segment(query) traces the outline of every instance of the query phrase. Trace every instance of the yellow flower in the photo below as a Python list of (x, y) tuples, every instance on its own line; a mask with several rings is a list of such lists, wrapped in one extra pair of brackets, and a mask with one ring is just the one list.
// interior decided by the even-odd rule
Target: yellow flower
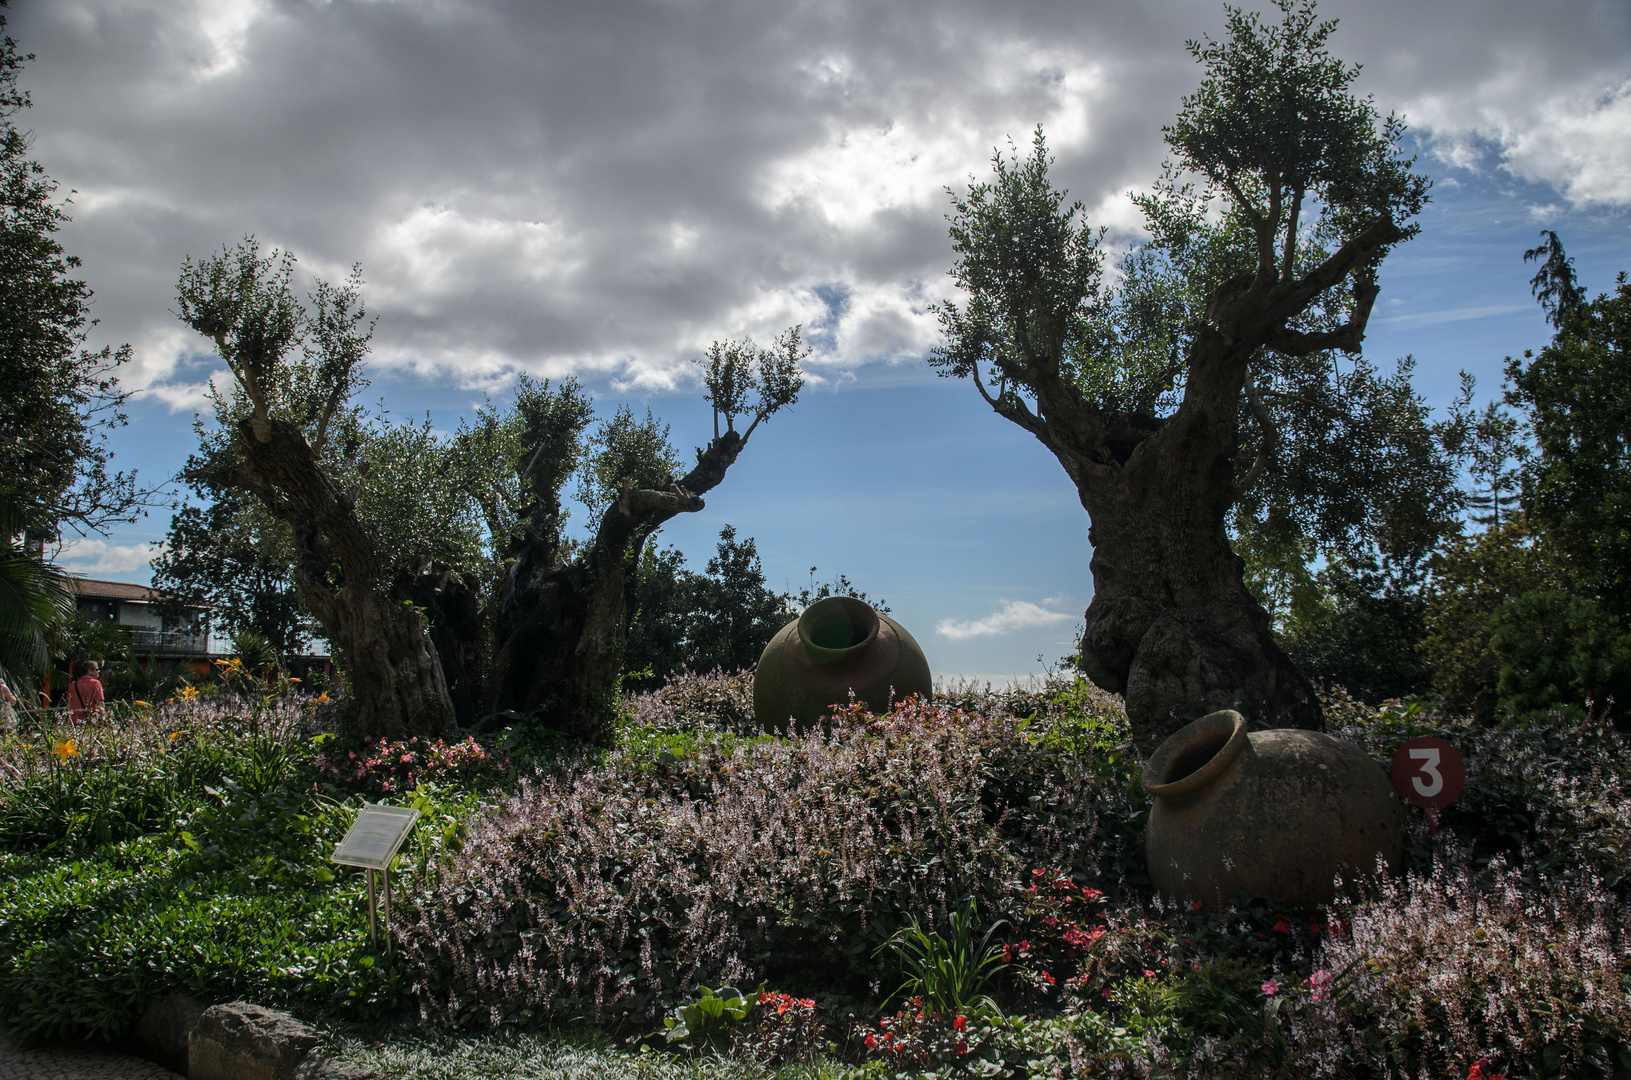
[(289, 677), (287, 681), (291, 683), (301, 683), (302, 681), (299, 677)]
[(182, 735), (183, 731), (173, 731), (168, 734), (169, 740), (173, 743), (176, 739)]
[(146, 707), (151, 707), (151, 703), (138, 699), (134, 699), (133, 704), (137, 706)]
[(328, 693), (325, 690), (319, 697), (315, 699), (315, 703), (324, 703), (330, 700)]
[(75, 740), (71, 739), (55, 743), (51, 752), (61, 761), (65, 761), (68, 757), (80, 755)]
[(184, 685), (179, 690), (177, 696), (184, 701), (191, 701), (199, 696), (199, 691), (193, 687)]

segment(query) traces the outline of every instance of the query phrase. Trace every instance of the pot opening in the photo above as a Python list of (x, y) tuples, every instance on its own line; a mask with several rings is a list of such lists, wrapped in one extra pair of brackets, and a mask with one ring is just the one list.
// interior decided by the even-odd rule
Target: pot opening
[(1207, 732), (1196, 739), (1176, 756), (1166, 774), (1159, 782), (1163, 784), (1173, 784), (1197, 772), (1215, 757), (1228, 743), (1232, 735), (1232, 731), (1225, 729)]
[[(800, 621), (800, 633), (806, 643), (822, 650), (842, 651), (864, 643), (877, 629), (877, 616), (861, 602), (849, 603), (822, 601), (810, 607)], [(831, 598), (838, 602), (842, 598)]]

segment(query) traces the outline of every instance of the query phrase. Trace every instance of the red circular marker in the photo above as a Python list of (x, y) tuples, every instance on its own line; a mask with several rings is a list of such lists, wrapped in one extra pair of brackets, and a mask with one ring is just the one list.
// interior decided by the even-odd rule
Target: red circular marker
[(1407, 741), (1398, 749), (1392, 759), (1390, 773), (1396, 792), (1409, 803), (1433, 811), (1446, 807), (1461, 794), (1465, 785), (1465, 765), (1459, 753), (1447, 742), (1431, 736), (1422, 736)]

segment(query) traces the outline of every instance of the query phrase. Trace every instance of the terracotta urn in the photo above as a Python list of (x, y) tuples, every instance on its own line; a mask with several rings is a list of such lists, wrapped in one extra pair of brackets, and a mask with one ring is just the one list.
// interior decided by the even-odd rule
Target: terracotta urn
[(1154, 887), (1169, 900), (1216, 905), (1240, 894), (1264, 895), (1289, 908), (1307, 910), (1334, 900), (1338, 875), (1351, 896), (1360, 880), (1374, 876), (1379, 856), (1390, 872), (1397, 872), (1404, 849), (1405, 810), (1383, 768), (1356, 746), (1317, 732), (1295, 729), (1248, 732), (1244, 718), (1236, 711), (1220, 711), (1198, 719), (1169, 736), (1143, 766), (1144, 786), (1154, 798), (1146, 836), (1148, 870)]
[(854, 597), (827, 597), (816, 602), (774, 636), (759, 658), (754, 681), (755, 718), (765, 730), (786, 731), (790, 718), (795, 729), (804, 730), (817, 723), (836, 704), (848, 705), (851, 692), (873, 712), (884, 712), (890, 704), (915, 693), (926, 698), (932, 695), (932, 676), (922, 648), (901, 625)]

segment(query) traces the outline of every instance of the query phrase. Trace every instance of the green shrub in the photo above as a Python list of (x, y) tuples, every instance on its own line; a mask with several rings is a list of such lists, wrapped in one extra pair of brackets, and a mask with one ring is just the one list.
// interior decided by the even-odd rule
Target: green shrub
[(1631, 704), (1631, 635), (1618, 616), (1609, 613), (1596, 600), (1559, 592), (1528, 593), (1506, 601), (1497, 613), (1489, 645), (1498, 663), (1497, 689), (1498, 709), (1520, 716), (1542, 713), (1561, 706), (1590, 707), (1598, 714), (1607, 715), (1616, 701)]
[(208, 1001), (247, 998), (263, 1004), (318, 1012), (375, 1015), (397, 998), (399, 975), (368, 952), (366, 911), (357, 874), (332, 889), (277, 887), (262, 873), (186, 871), (188, 852), (168, 849), (148, 839), (109, 848), (95, 857), (58, 865), (9, 866), (8, 880), (0, 886), (0, 1006), (8, 1031), (26, 1039), (113, 1038), (127, 1031), (147, 999), (181, 991)]
[[(220, 697), (157, 710), (113, 710), (80, 726), (31, 731), (0, 746), (0, 1020), (20, 1038), (114, 1038), (127, 1030), (148, 998), (181, 991), (215, 1002), (242, 997), (311, 1014), (375, 1015), (398, 1006), (402, 992), (400, 969), (376, 956), (368, 943), (365, 885), (361, 871), (332, 867), (327, 858), (351, 820), (354, 807), (317, 794), (314, 746), (300, 729), (311, 713), (299, 700), (274, 703), (253, 716)], [(422, 786), (411, 795), (423, 815), (402, 860), (422, 876), (446, 849), (457, 847), (459, 818), (474, 805), (472, 796)]]

